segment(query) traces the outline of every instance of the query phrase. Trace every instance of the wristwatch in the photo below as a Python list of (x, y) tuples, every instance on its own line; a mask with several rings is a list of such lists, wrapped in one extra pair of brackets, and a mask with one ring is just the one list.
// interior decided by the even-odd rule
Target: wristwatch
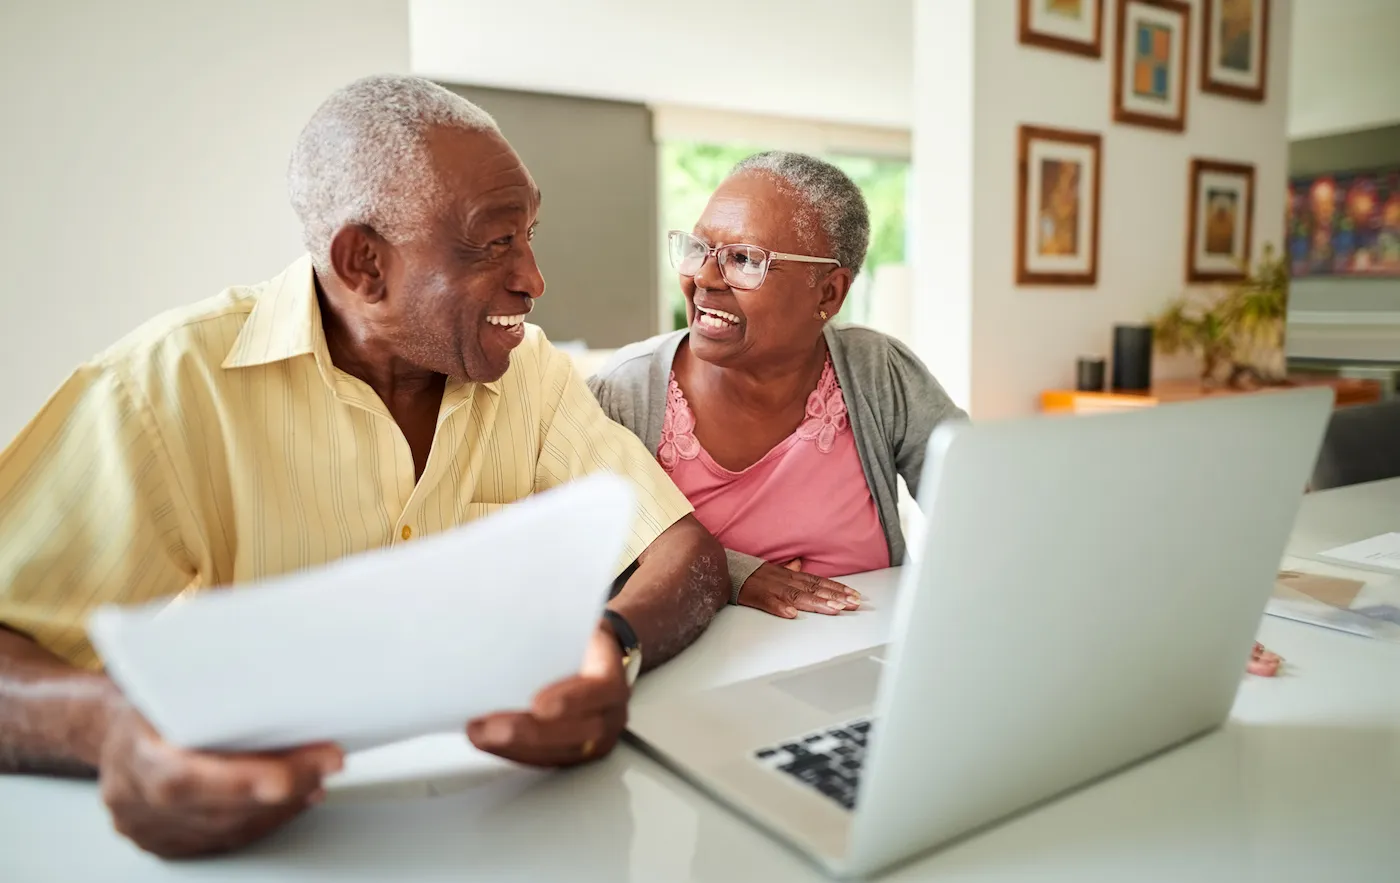
[(642, 650), (637, 635), (625, 618), (611, 609), (604, 609), (603, 618), (608, 624), (620, 646), (626, 680), (629, 687), (633, 685), (641, 671), (642, 659)]

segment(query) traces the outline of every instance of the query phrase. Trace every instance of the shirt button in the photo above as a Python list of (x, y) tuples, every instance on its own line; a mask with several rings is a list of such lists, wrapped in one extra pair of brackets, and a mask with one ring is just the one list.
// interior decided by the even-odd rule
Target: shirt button
[(401, 532), (401, 536), (403, 540), (409, 540), (412, 535), (412, 528), (408, 525), (403, 525)]

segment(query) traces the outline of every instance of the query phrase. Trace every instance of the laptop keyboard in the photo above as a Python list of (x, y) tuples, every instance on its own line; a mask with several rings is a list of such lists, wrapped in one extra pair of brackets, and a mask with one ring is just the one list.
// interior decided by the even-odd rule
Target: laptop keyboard
[(754, 756), (757, 761), (768, 768), (789, 776), (835, 801), (848, 810), (854, 809), (860, 771), (863, 764), (871, 723), (870, 719), (864, 718), (757, 751)]

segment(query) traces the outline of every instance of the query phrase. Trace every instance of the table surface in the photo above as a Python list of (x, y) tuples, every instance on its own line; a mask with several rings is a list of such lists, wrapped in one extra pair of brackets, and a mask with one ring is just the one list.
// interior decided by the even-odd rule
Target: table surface
[[(161, 863), (114, 834), (92, 783), (0, 777), (0, 880), (31, 881), (485, 881), (815, 881), (825, 879), (815, 868), (628, 745), (592, 766), (556, 775), (516, 769), (474, 753), (458, 735), (425, 738), (353, 756), (326, 804), (261, 844), (235, 856), (193, 863)], [(1244, 678), (1228, 725), (1213, 734), (897, 869), (884, 880), (1077, 881), (1376, 881), (1400, 877), (1400, 647), (1265, 616), (1259, 638), (1288, 659), (1286, 674), (1276, 679)], [(870, 602), (859, 614), (785, 621), (744, 609), (727, 609), (691, 651), (639, 682), (635, 703), (672, 690), (690, 690), (802, 665), (884, 641), (889, 630), (895, 571), (852, 578)], [(1303, 554), (1400, 527), (1400, 480), (1312, 494), (1303, 503), (1289, 552)], [(1152, 666), (1143, 666), (1144, 698), (1150, 694)]]

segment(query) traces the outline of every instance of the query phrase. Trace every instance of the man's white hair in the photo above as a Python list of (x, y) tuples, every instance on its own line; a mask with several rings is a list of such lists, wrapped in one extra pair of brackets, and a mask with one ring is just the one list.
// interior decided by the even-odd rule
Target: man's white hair
[(289, 199), (303, 226), (303, 241), (319, 271), (328, 272), (330, 243), (336, 232), (348, 224), (365, 224), (392, 242), (419, 236), (446, 196), (427, 149), (427, 134), (437, 126), (473, 131), (500, 132), (494, 119), (477, 105), (426, 79), (402, 75), (379, 75), (362, 78), (336, 91), (318, 108), (304, 128), (291, 155), (288, 171)]

